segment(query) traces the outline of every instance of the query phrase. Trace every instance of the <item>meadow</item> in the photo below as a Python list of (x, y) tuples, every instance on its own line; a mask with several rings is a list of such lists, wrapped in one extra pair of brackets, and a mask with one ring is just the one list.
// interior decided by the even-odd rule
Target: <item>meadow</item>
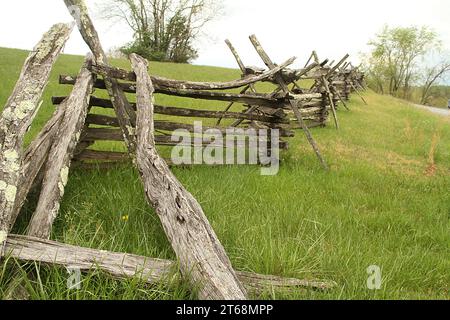
[[(257, 166), (240, 166), (173, 168), (174, 173), (200, 203), (236, 269), (303, 279), (326, 279), (335, 281), (339, 286), (329, 291), (270, 292), (258, 298), (275, 299), (450, 299), (450, 120), (415, 108), (406, 102), (368, 91), (363, 94), (370, 105), (365, 106), (355, 94), (349, 104), (351, 112), (341, 108), (338, 113), (342, 130), (337, 131), (331, 122), (326, 128), (314, 128), (312, 132), (331, 168), (330, 172), (323, 171), (301, 132), (290, 140), (290, 150), (282, 152), (282, 164), (278, 176), (262, 177)], [(147, 203), (137, 171), (131, 166), (107, 171), (73, 169), (65, 197), (51, 239), (75, 245), (166, 259), (176, 259), (157, 216)], [(82, 276), (81, 290), (67, 290), (67, 270), (9, 260), (0, 266), (0, 298), (4, 297), (14, 267), (20, 266), (27, 289), (33, 299), (196, 299), (185, 284), (149, 286), (135, 279), (117, 280), (97, 271)], [(58, 74), (76, 74), (83, 61), (82, 57), (65, 55), (60, 58), (53, 71), (51, 80), (43, 98), (44, 103), (26, 139), (28, 144), (55, 110), (50, 101), (52, 95), (67, 95), (71, 87), (58, 85)], [(239, 78), (239, 72), (231, 69), (151, 62), (150, 73), (177, 79), (224, 81)], [(21, 66), (27, 55), (25, 51), (0, 48), (0, 106), (4, 105), (19, 75)], [(373, 291), (367, 288), (367, 268), (373, 264), (382, 268), (382, 289)], [(33, 210), (31, 205), (27, 205), (14, 232), (22, 233)], [(181, 99), (157, 96), (158, 102), (180, 106)], [(122, 150), (121, 145), (103, 142), (99, 147), (108, 150)], [(188, 101), (186, 107), (207, 106), (202, 102)], [(114, 60), (116, 66), (128, 67), (128, 61)], [(223, 104), (208, 104), (212, 109), (223, 108)]]

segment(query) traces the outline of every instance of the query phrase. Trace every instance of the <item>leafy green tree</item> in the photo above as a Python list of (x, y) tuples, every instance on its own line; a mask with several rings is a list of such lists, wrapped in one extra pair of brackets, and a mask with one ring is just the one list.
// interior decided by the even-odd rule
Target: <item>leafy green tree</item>
[(375, 38), (369, 42), (371, 48), (371, 52), (366, 58), (366, 65), (369, 77), (369, 83), (376, 91), (384, 93), (386, 92), (392, 95), (408, 98), (410, 94), (412, 85), (420, 79), (420, 67), (419, 62), (431, 51), (441, 46), (440, 42), (435, 32), (426, 27), (393, 27), (393, 28), (386, 26)]
[[(424, 72), (424, 80), (423, 85), (421, 89), (421, 97), (420, 103), (423, 105), (429, 104), (433, 94), (435, 97), (448, 99), (450, 97), (447, 86), (447, 91), (442, 93), (439, 87), (433, 88), (438, 80), (442, 80), (446, 75), (446, 74), (450, 73), (450, 61), (443, 61), (431, 67), (426, 68)], [(432, 90), (436, 88), (438, 90)]]
[(184, 63), (190, 62), (198, 56), (195, 46), (195, 41), (201, 36), (205, 26), (221, 12), (220, 0), (109, 0), (102, 6), (103, 18), (111, 20), (124, 20), (134, 33), (134, 40), (122, 48), (124, 54), (136, 53), (150, 60)]

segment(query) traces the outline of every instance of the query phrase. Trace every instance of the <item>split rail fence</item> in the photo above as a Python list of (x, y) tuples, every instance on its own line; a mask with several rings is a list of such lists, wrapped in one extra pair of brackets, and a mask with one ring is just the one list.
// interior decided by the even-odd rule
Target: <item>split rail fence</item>
[[(130, 55), (131, 71), (114, 68), (109, 63), (83, 0), (63, 0), (76, 20), (79, 31), (91, 50), (78, 75), (60, 75), (59, 84), (74, 86), (69, 96), (53, 97), (52, 101), (57, 107), (52, 117), (27, 149), (23, 151), (23, 138), (39, 110), (41, 97), (53, 66), (71, 33), (74, 25), (57, 24), (46, 34), (26, 60), (16, 86), (4, 109), (0, 122), (0, 257), (89, 270), (98, 268), (116, 277), (137, 277), (150, 284), (171, 281), (174, 269), (178, 267), (181, 275), (198, 290), (200, 299), (246, 299), (249, 291), (256, 294), (276, 289), (283, 290), (308, 289), (321, 290), (333, 288), (335, 282), (291, 279), (235, 271), (225, 251), (196, 199), (186, 190), (169, 169), (168, 162), (161, 157), (156, 146), (174, 146), (170, 133), (182, 129), (194, 134), (193, 119), (214, 119), (214, 124), (203, 129), (216, 129), (223, 132), (233, 127), (278, 130), (283, 138), (279, 147), (283, 149), (288, 147), (288, 138), (293, 136), (298, 128), (303, 131), (323, 166), (328, 167), (309, 128), (326, 125), (330, 113), (338, 128), (337, 108), (341, 104), (345, 106), (352, 92), (360, 93), (364, 86), (364, 74), (347, 62), (348, 54), (336, 64), (320, 61), (315, 51), (303, 69), (290, 69), (295, 57), (279, 65), (270, 58), (256, 37), (251, 35), (250, 41), (268, 69), (246, 67), (230, 41), (226, 41), (242, 72), (241, 79), (228, 82), (195, 82), (174, 80), (149, 75), (147, 60), (135, 54)], [(76, 162), (95, 162), (108, 163), (132, 159), (139, 171), (149, 204), (154, 208), (178, 259), (177, 263), (122, 253), (115, 253), (67, 245), (49, 240), (54, 220), (58, 216), (72, 164)], [(184, 108), (154, 104), (154, 94), (200, 100), (228, 102), (226, 110), (207, 110), (200, 108)], [(31, 218), (25, 235), (14, 235), (10, 233), (29, 195), (34, 190), (40, 192), (35, 211)], [(96, 151), (91, 148), (95, 141), (124, 141), (128, 153)], [(258, 92), (258, 84), (266, 82), (274, 85), (273, 93)], [(92, 111), (96, 108), (111, 109), (115, 115), (103, 115)], [(108, 100), (93, 94), (95, 89), (107, 92)], [(11, 289), (12, 295), (20, 288), (20, 283)], [(156, 120), (154, 115), (165, 116), (164, 120)], [(240, 105), (242, 110), (232, 112)], [(134, 101), (129, 101), (130, 93)]]

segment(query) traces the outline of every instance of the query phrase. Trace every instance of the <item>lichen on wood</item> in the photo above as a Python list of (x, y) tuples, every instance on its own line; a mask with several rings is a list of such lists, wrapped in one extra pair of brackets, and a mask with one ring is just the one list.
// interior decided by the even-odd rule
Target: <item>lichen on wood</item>
[(64, 194), (65, 188), (68, 182), (69, 172), (72, 159), (81, 136), (81, 132), (84, 128), (85, 123), (89, 108), (88, 99), (93, 89), (94, 78), (88, 67), (92, 62), (92, 58), (89, 56), (80, 72), (73, 90), (68, 99), (66, 99), (61, 107), (66, 111), (60, 123), (57, 134), (58, 138), (54, 141), (52, 146), (49, 151), (49, 157), (46, 164), (41, 192), (37, 206), (30, 223), (28, 230), (28, 235), (43, 238), (49, 238), (53, 223), (58, 213), (60, 206), (60, 202)]
[(148, 64), (146, 60), (133, 53), (130, 57), (133, 69), (137, 77), (137, 123), (136, 127), (137, 139), (137, 155), (136, 160), (149, 202), (155, 209), (161, 221), (167, 236), (179, 260), (182, 274), (190, 279), (191, 283), (195, 286), (199, 286), (199, 295), (200, 299), (240, 300), (247, 299), (246, 290), (239, 281), (228, 257), (197, 200), (187, 191), (173, 174), (156, 149), (154, 138), (153, 87), (151, 79), (147, 72)]
[[(63, 48), (74, 26), (65, 24), (57, 24), (52, 27), (43, 37), (26, 59), (19, 78), (14, 89), (5, 106), (0, 121), (0, 179), (2, 187), (0, 191), (0, 232), (4, 234), (9, 232), (13, 212), (20, 179), (20, 170), (23, 158), (23, 152), (22, 147), (24, 135), (29, 128), (40, 106), (40, 101), (43, 91), (47, 84), (52, 67)], [(0, 257), (3, 253), (4, 240), (0, 242)]]

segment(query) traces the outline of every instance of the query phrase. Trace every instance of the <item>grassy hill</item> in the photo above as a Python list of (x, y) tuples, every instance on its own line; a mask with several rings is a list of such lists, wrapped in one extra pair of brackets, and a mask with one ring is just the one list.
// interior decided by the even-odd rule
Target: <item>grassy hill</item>
[[(449, 249), (450, 238), (450, 120), (419, 110), (400, 100), (367, 92), (365, 96), (369, 103), (366, 107), (355, 95), (349, 105), (352, 111), (338, 111), (342, 130), (336, 131), (333, 126), (314, 129), (313, 133), (331, 167), (331, 172), (323, 172), (301, 132), (290, 142), (291, 149), (283, 153), (283, 163), (279, 174), (274, 177), (261, 177), (257, 167), (197, 167), (189, 169), (175, 168), (174, 173), (199, 201), (228, 253), (236, 269), (289, 277), (329, 279), (338, 282), (338, 287), (328, 292), (301, 291), (292, 293), (269, 293), (262, 298), (313, 299), (449, 299), (450, 269)], [(109, 171), (73, 171), (61, 210), (53, 232), (52, 239), (72, 244), (114, 251), (133, 253), (151, 257), (175, 258), (156, 215), (147, 205), (138, 175), (132, 167)], [(25, 264), (24, 270), (30, 270), (37, 275), (26, 284), (34, 299), (166, 299), (193, 298), (184, 285), (149, 287), (135, 280), (119, 281), (97, 272), (84, 276), (81, 291), (66, 290), (67, 275), (65, 270)], [(228, 69), (157, 63), (151, 63), (151, 73), (178, 79), (221, 81), (237, 78), (240, 72)], [(65, 55), (59, 59), (44, 97), (44, 105), (27, 139), (28, 143), (53, 112), (50, 96), (67, 94), (71, 88), (57, 85), (58, 74), (75, 74), (81, 66), (83, 57)], [(0, 106), (3, 106), (13, 87), (27, 53), (19, 50), (0, 49)], [(367, 289), (367, 268), (372, 265), (381, 266), (383, 274), (382, 290), (372, 291)], [(8, 281), (14, 261), (0, 267), (0, 299)], [(27, 207), (16, 232), (21, 232), (33, 208)], [(181, 99), (157, 97), (160, 102), (181, 106)], [(101, 144), (102, 149), (114, 150), (122, 148), (114, 144)], [(117, 66), (128, 67), (127, 61), (113, 61)], [(224, 105), (207, 103), (213, 110)]]

